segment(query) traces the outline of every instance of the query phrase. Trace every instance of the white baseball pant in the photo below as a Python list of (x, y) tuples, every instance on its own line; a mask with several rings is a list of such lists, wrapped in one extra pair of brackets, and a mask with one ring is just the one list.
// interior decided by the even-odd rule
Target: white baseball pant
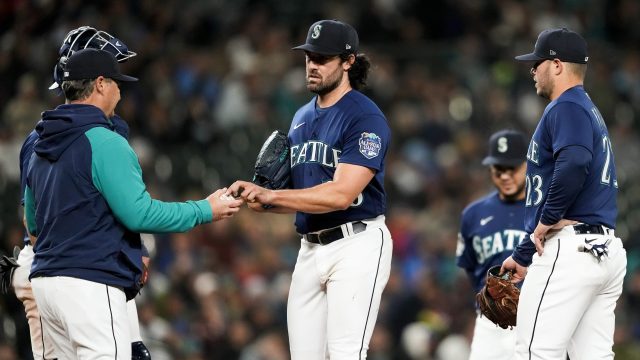
[(498, 326), (483, 316), (478, 316), (476, 319), (471, 347), (469, 360), (511, 360), (514, 358), (516, 338), (516, 328), (510, 329), (504, 329)]
[(19, 254), (17, 262), (20, 266), (16, 268), (13, 276), (12, 283), (17, 298), (23, 303), (25, 310), (30, 332), (32, 353), (35, 360), (52, 359), (58, 358), (54, 352), (54, 347), (50, 336), (46, 331), (42, 331), (40, 317), (29, 279), (30, 271), (34, 256), (33, 247), (30, 245), (25, 245)]
[[(537, 360), (566, 360), (567, 351), (571, 359), (588, 360), (613, 359), (614, 355), (612, 350), (615, 325), (615, 316), (614, 311), (617, 300), (621, 294), (627, 264), (626, 253), (621, 240), (613, 235), (613, 230), (609, 230), (607, 235), (590, 234), (586, 235), (576, 235), (573, 226), (567, 226), (552, 235), (545, 241), (542, 257), (535, 254), (522, 288), (519, 302), (517, 321), (516, 359)], [(610, 240), (608, 254), (600, 262), (592, 255), (581, 250), (587, 239), (599, 242)]]
[(51, 335), (59, 359), (106, 360), (131, 360), (131, 340), (127, 310), (126, 298), (122, 289), (90, 281), (69, 277), (39, 277), (31, 279), (32, 287), (40, 314), (43, 328)]
[(131, 337), (130, 342), (135, 342), (142, 341), (140, 331), (138, 314), (135, 299), (133, 299), (127, 302), (127, 314), (129, 322), (130, 336)]
[(392, 239), (384, 221), (384, 215), (375, 219), (362, 221), (367, 224), (366, 230), (355, 235), (346, 228), (342, 232), (350, 235), (326, 245), (312, 244), (303, 239), (292, 278), (287, 307), (288, 329), (292, 360), (343, 360), (366, 359), (369, 342), (375, 325), (382, 293), (390, 274), (392, 251)]

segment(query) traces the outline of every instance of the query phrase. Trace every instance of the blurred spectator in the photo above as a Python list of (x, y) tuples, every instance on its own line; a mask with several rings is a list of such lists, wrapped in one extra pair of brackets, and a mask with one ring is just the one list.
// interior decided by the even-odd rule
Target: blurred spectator
[[(528, 52), (541, 27), (564, 25), (586, 35), (595, 65), (589, 67), (588, 86), (609, 127), (619, 178), (619, 218), (616, 231), (626, 242), (629, 269), (625, 289), (617, 307), (616, 359), (640, 359), (640, 181), (640, 51), (639, 2), (635, 0), (604, 1), (510, 0), (424, 2), (412, 0), (363, 0), (345, 5), (338, 2), (301, 2), (290, 0), (238, 1), (167, 0), (159, 7), (154, 2), (117, 0), (105, 2), (5, 1), (0, 4), (0, 191), (0, 247), (6, 254), (20, 241), (21, 217), (19, 213), (18, 150), (25, 133), (34, 127), (40, 112), (61, 102), (56, 94), (48, 90), (60, 40), (72, 28), (89, 24), (119, 35), (132, 48), (138, 50), (137, 61), (125, 64), (123, 71), (140, 78), (139, 86), (122, 89), (123, 99), (116, 111), (130, 122), (131, 137), (152, 195), (172, 200), (185, 200), (238, 179), (250, 180), (255, 159), (264, 138), (275, 129), (287, 130), (295, 110), (309, 100), (301, 55), (288, 48), (304, 40), (309, 24), (321, 18), (341, 18), (357, 28), (374, 66), (367, 93), (387, 114), (393, 133), (386, 180), (389, 202), (387, 221), (395, 242), (393, 270), (383, 297), (378, 322), (369, 353), (371, 359), (409, 359), (403, 340), (424, 359), (453, 360), (452, 348), (464, 349), (474, 316), (468, 295), (472, 290), (453, 264), (459, 215), (464, 206), (492, 188), (480, 163), (486, 138), (500, 128), (517, 128), (531, 134), (545, 105), (532, 93), (530, 75), (512, 60), (515, 54)], [(231, 221), (204, 227), (188, 233), (145, 237), (153, 256), (150, 281), (138, 298), (143, 339), (154, 359), (287, 359), (286, 310), (288, 286), (300, 239), (292, 230), (293, 217), (260, 215), (243, 211)], [(24, 310), (7, 303), (12, 295), (0, 298), (1, 336), (0, 359), (25, 358)]]

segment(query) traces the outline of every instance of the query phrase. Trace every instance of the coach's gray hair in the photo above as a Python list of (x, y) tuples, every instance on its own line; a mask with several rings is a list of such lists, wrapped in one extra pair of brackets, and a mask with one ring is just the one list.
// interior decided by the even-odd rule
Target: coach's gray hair
[[(367, 86), (366, 82), (371, 65), (369, 58), (364, 54), (355, 54), (355, 60), (348, 72), (350, 84), (355, 90), (360, 90)], [(340, 57), (342, 61), (347, 61), (352, 54), (341, 54)]]
[(63, 81), (61, 86), (67, 101), (72, 101), (81, 100), (85, 99), (90, 96), (94, 89), (95, 79), (83, 79), (81, 80), (71, 80)]

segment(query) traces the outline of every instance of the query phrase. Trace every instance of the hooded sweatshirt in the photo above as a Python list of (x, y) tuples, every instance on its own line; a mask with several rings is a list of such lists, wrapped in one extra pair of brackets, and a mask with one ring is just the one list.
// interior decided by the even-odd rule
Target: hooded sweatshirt
[[(21, 196), (21, 206), (24, 206), (24, 197), (27, 175), (27, 169), (34, 150), (34, 144), (38, 138), (38, 134), (34, 128), (29, 134), (24, 141), (19, 154), (20, 162), (19, 166), (20, 170)], [(117, 115), (115, 115), (110, 118), (111, 128), (126, 139), (128, 139), (129, 133), (129, 127), (125, 120), (124, 120)], [(27, 232), (25, 228), (24, 245), (30, 245), (30, 240)], [(143, 256), (149, 256), (149, 254), (143, 243)]]
[(30, 277), (67, 276), (124, 288), (128, 300), (137, 294), (142, 271), (141, 244), (138, 232), (153, 233), (182, 232), (212, 220), (211, 208), (207, 200), (166, 203), (151, 198), (142, 179), (142, 172), (136, 155), (126, 139), (113, 130), (111, 122), (99, 108), (91, 105), (65, 104), (53, 110), (43, 112), (42, 120), (35, 126), (38, 136), (28, 168), (24, 198), (28, 231), (36, 237), (35, 254)]

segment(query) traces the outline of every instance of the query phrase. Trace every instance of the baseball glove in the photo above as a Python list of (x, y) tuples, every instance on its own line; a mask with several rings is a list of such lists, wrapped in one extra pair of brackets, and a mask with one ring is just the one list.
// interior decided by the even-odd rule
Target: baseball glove
[(16, 260), (20, 251), (20, 250), (17, 246), (14, 250), (14, 257), (9, 257), (3, 254), (0, 258), (0, 290), (3, 294), (7, 294), (12, 285), (12, 279), (15, 269), (19, 266)]
[(287, 135), (279, 130), (275, 130), (267, 139), (263, 145), (257, 157), (255, 165), (255, 173), (252, 182), (262, 187), (275, 190), (289, 188), (290, 186), (290, 177), (291, 169), (289, 156), (290, 152), (290, 148)]
[(510, 272), (500, 275), (501, 266), (497, 265), (490, 268), (487, 273), (485, 286), (481, 290), (476, 296), (476, 298), (481, 314), (485, 316), (494, 323), (504, 329), (515, 326), (516, 325), (517, 309), (520, 291), (510, 280), (512, 276)]

